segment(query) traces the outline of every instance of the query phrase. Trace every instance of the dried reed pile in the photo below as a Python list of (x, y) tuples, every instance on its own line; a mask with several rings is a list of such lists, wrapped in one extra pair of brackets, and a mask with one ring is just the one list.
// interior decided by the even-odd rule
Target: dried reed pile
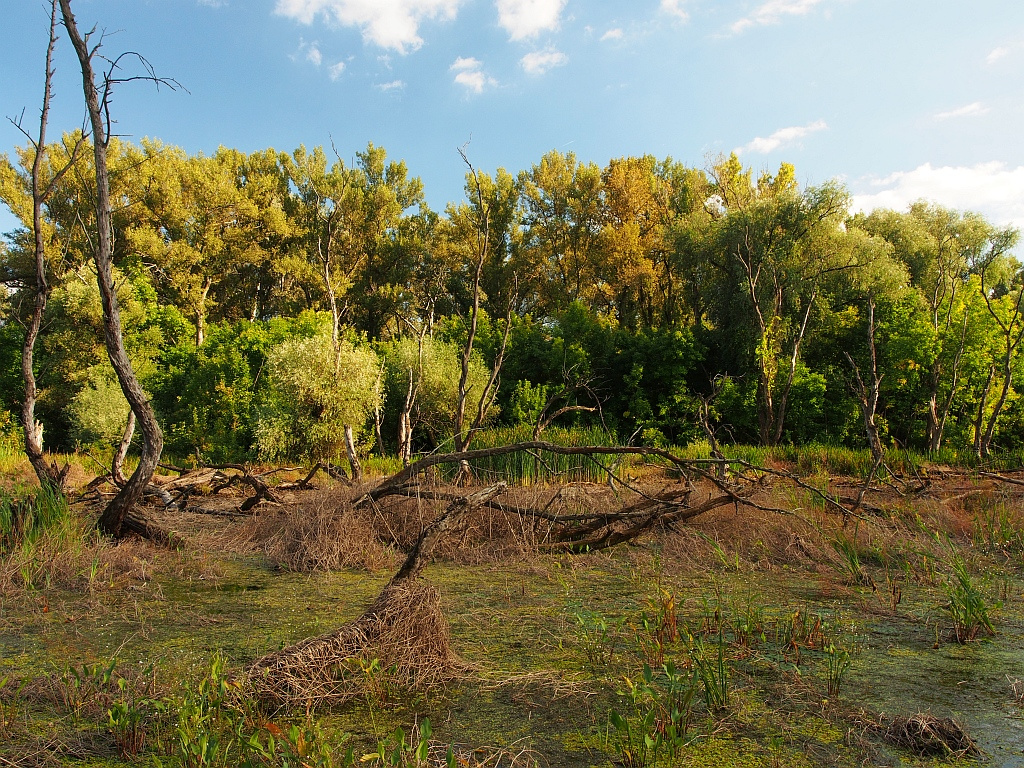
[(308, 639), (259, 659), (246, 673), (251, 689), (260, 698), (276, 704), (309, 706), (320, 703), (338, 703), (363, 695), (367, 691), (366, 664), (377, 659), (382, 669), (397, 677), (404, 688), (421, 689), (449, 682), (465, 672), (468, 667), (452, 651), (449, 625), (443, 614), (437, 589), (428, 583), (410, 579), (391, 583), (359, 618), (325, 635)]
[(875, 716), (863, 716), (860, 721), (867, 731), (879, 736), (888, 743), (911, 751), (922, 757), (937, 756), (956, 758), (980, 756), (981, 752), (973, 738), (969, 736), (962, 725), (953, 718), (941, 718), (925, 713), (919, 713), (909, 716), (879, 714)]

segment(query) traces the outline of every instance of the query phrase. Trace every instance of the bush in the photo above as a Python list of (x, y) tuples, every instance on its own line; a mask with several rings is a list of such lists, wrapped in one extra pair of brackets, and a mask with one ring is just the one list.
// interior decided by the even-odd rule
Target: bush
[(329, 334), (323, 332), (313, 337), (287, 339), (269, 351), (267, 363), (270, 391), (262, 409), (255, 433), (260, 455), (269, 461), (296, 458), (316, 460), (331, 460), (342, 454), (344, 449), (344, 426), (349, 425), (359, 434), (378, 403), (377, 384), (380, 368), (379, 357), (367, 346), (358, 346), (349, 339), (340, 339), (336, 351)]
[[(425, 434), (434, 445), (452, 433), (458, 396), (458, 387), (461, 374), (461, 351), (453, 344), (427, 337), (423, 341), (421, 361), (419, 342), (411, 337), (379, 346), (386, 373), (386, 403), (385, 426), (389, 429), (397, 429), (398, 415), (404, 405), (408, 389), (410, 368), (419, 387), (412, 415), (413, 429)], [(475, 413), (490, 373), (478, 355), (470, 360), (467, 413)], [(496, 407), (491, 416), (497, 413)]]

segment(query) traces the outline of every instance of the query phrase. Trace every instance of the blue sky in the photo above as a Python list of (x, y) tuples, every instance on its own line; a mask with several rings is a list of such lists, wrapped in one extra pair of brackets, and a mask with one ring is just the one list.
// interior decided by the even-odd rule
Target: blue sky
[[(123, 85), (112, 102), (117, 131), (136, 140), (148, 135), (195, 152), (212, 152), (221, 144), (247, 151), (334, 144), (347, 162), (370, 141), (385, 148), (424, 181), (428, 201), (434, 209), (461, 198), (464, 170), (456, 148), (468, 142), (467, 155), (481, 170), (524, 170), (553, 148), (602, 165), (614, 157), (648, 153), (703, 167), (714, 156), (736, 150), (756, 170), (791, 161), (804, 184), (842, 178), (861, 207), (902, 207), (921, 196), (960, 209), (980, 210), (996, 223), (1024, 224), (1024, 4), (1014, 0), (486, 0), (73, 0), (80, 26), (107, 29), (107, 55), (126, 50), (143, 52), (162, 76), (178, 79), (188, 92)], [(0, 53), (0, 114), (37, 120), (48, 15), (46, 0), (5, 0), (0, 14), (5, 34)], [(80, 83), (69, 42), (61, 39), (51, 132), (82, 124)], [(0, 127), (0, 153), (25, 142), (6, 120)], [(0, 205), (0, 231), (10, 230), (15, 220)]]

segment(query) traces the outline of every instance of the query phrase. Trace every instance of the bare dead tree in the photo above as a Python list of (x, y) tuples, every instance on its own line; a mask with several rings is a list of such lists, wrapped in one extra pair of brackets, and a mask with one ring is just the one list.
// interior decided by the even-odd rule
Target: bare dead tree
[[(130, 528), (146, 535), (149, 527), (142, 525), (126, 526), (126, 520), (149, 484), (162, 453), (163, 435), (148, 398), (137, 378), (124, 344), (119, 305), (113, 279), (112, 211), (107, 153), (111, 129), (110, 104), (112, 90), (116, 85), (136, 80), (177, 87), (176, 81), (157, 77), (145, 58), (134, 52), (123, 53), (111, 61), (98, 56), (103, 37), (94, 28), (83, 36), (80, 32), (71, 7), (71, 0), (59, 0), (63, 21), (78, 58), (82, 74), (84, 96), (92, 132), (95, 168), (97, 229), (94, 252), (103, 312), (104, 335), (107, 352), (123, 392), (139, 425), (142, 435), (141, 456), (136, 470), (103, 511), (98, 522), (99, 529), (108, 535), (121, 536)], [(144, 67), (145, 75), (122, 75), (121, 62), (127, 58), (135, 59)], [(98, 86), (94, 62), (104, 60), (108, 65)]]
[[(466, 341), (462, 351), (460, 375), (454, 421), (454, 446), (457, 453), (468, 448), (473, 436), (483, 425), (496, 397), (511, 327), (511, 312), (514, 301), (509, 301), (501, 343), (488, 379), (480, 393), (476, 412), (471, 420), (467, 420), (466, 412), (469, 395), (469, 383), (470, 365), (475, 345), (481, 307), (481, 280), (490, 245), (490, 212), (484, 196), (479, 174), (468, 158), (464, 147), (460, 147), (458, 151), (472, 178), (479, 211), (479, 220), (477, 224), (472, 286), (472, 302)], [(468, 477), (469, 465), (461, 464), (459, 471), (459, 479), (464, 480)]]
[[(599, 410), (601, 402), (591, 386), (593, 382), (591, 378), (579, 376), (574, 367), (563, 371), (563, 384), (550, 393), (536, 420), (532, 435), (533, 440), (539, 440), (542, 432), (561, 416), (571, 413), (592, 412)], [(582, 405), (575, 401), (576, 396), (583, 392), (590, 396), (596, 405), (590, 406)]]
[(880, 465), (884, 459), (884, 452), (876, 422), (876, 417), (882, 377), (878, 370), (877, 359), (875, 312), (875, 302), (873, 297), (868, 298), (868, 320), (867, 333), (870, 369), (870, 380), (866, 383), (862, 377), (860, 369), (849, 352), (843, 352), (853, 371), (854, 379), (850, 384), (851, 389), (858, 401), (865, 425), (865, 433), (875, 466)]
[[(417, 359), (415, 367), (411, 366), (407, 367), (408, 383), (405, 400), (399, 414), (397, 440), (398, 438), (398, 453), (404, 466), (408, 466), (411, 460), (412, 450), (412, 440), (415, 423), (413, 416), (422, 380), (424, 363), (424, 345), (428, 327), (428, 323), (422, 323), (417, 333)], [(405, 319), (412, 329), (413, 324)]]
[(42, 425), (35, 419), (35, 409), (38, 393), (34, 369), (34, 349), (41, 331), (47, 303), (52, 290), (47, 273), (46, 246), (43, 224), (43, 207), (63, 177), (77, 161), (85, 139), (81, 136), (69, 152), (65, 161), (44, 185), (44, 163), (47, 155), (46, 138), (50, 106), (52, 97), (53, 55), (57, 41), (57, 0), (52, 0), (48, 43), (45, 60), (44, 91), (37, 137), (33, 137), (24, 127), (21, 118), (9, 120), (29, 141), (34, 151), (31, 173), (32, 209), (32, 226), (35, 271), (34, 304), (23, 342), (21, 368), (24, 385), (24, 398), (20, 414), (20, 419), (24, 435), (26, 454), (41, 484), (59, 491), (63, 491), (69, 465), (59, 470), (55, 462), (48, 463), (44, 457)]

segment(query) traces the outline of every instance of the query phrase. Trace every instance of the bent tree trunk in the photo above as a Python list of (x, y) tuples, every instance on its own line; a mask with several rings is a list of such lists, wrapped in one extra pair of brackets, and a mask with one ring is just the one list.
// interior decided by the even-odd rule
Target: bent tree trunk
[(82, 72), (84, 95), (92, 129), (96, 179), (97, 236), (94, 242), (94, 254), (103, 311), (104, 334), (107, 351), (123, 392), (139, 425), (143, 438), (140, 460), (136, 470), (107, 506), (98, 522), (99, 529), (108, 535), (121, 536), (125, 527), (125, 518), (140, 499), (158, 464), (163, 445), (163, 436), (151, 405), (136, 376), (124, 345), (119, 306), (112, 273), (112, 223), (107, 152), (108, 137), (105, 116), (108, 103), (110, 81), (105, 77), (103, 98), (97, 89), (93, 63), (99, 45), (90, 46), (91, 33), (84, 38), (79, 32), (71, 7), (71, 0), (59, 0), (65, 26), (77, 54)]
[(358, 618), (327, 634), (305, 640), (260, 658), (247, 671), (248, 679), (258, 697), (278, 703), (311, 705), (327, 701), (342, 701), (358, 695), (361, 689), (349, 673), (354, 659), (374, 659), (406, 676), (413, 687), (449, 677), (461, 664), (450, 648), (450, 631), (440, 607), (438, 591), (417, 579), (440, 541), (463, 530), (471, 513), (503, 493), (508, 486), (500, 483), (452, 501), (441, 515), (425, 528), (400, 568), (371, 605)]

